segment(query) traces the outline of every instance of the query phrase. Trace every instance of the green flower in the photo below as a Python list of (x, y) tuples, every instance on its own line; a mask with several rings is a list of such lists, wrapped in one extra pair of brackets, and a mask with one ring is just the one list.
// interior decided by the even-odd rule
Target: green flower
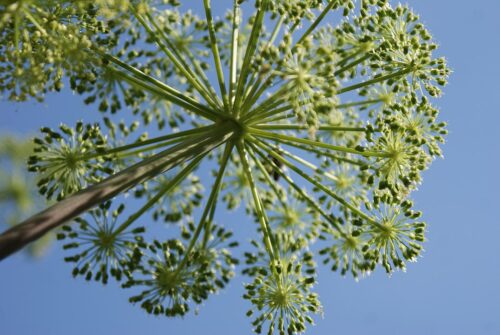
[(371, 237), (363, 248), (366, 259), (373, 263), (380, 263), (385, 269), (387, 273), (391, 273), (394, 268), (405, 271), (406, 267), (404, 261), (415, 262), (423, 249), (421, 243), (425, 240), (424, 236), (426, 224), (420, 221), (416, 221), (422, 213), (411, 210), (411, 202), (405, 201), (399, 208), (392, 205), (381, 205), (375, 214), (378, 225), (370, 225), (370, 228), (364, 232)]
[(118, 281), (122, 281), (124, 272), (128, 272), (128, 268), (126, 260), (130, 255), (136, 245), (144, 244), (142, 235), (146, 229), (140, 227), (129, 230), (119, 224), (118, 218), (125, 208), (123, 203), (110, 213), (111, 201), (102, 205), (98, 209), (92, 210), (89, 214), (91, 220), (80, 218), (75, 219), (78, 227), (73, 227), (68, 225), (63, 227), (61, 232), (56, 235), (59, 240), (67, 240), (62, 249), (73, 251), (77, 253), (64, 258), (66, 262), (75, 263), (73, 271), (73, 276), (84, 276), (86, 280), (94, 280), (107, 284), (110, 275)]
[(110, 172), (104, 165), (102, 159), (87, 159), (104, 147), (106, 143), (106, 139), (101, 133), (98, 125), (84, 125), (79, 121), (74, 129), (62, 124), (58, 132), (46, 127), (40, 130), (46, 135), (42, 138), (34, 138), (34, 153), (28, 160), (29, 170), (39, 174), (37, 183), (40, 193), (50, 199), (55, 195), (57, 199), (61, 199), (83, 188), (87, 185), (97, 182), (100, 178), (99, 174), (103, 172)]
[(307, 324), (314, 324), (311, 314), (321, 314), (322, 308), (316, 293), (310, 292), (315, 280), (315, 265), (310, 252), (303, 252), (303, 242), (294, 239), (289, 235), (277, 235), (281, 253), (271, 260), (261, 266), (254, 264), (258, 260), (262, 260), (262, 255), (256, 256), (247, 255), (247, 264), (252, 265), (244, 272), (255, 277), (252, 283), (245, 286), (246, 290), (244, 297), (252, 303), (253, 307), (247, 312), (247, 316), (254, 318), (252, 324), (256, 333), (260, 334), (264, 326), (268, 327), (268, 334), (272, 334), (276, 331), (280, 334), (290, 333), (294, 334), (305, 332)]
[(367, 242), (366, 236), (360, 226), (360, 219), (346, 222), (338, 218), (339, 225), (343, 228), (339, 231), (327, 224), (323, 224), (321, 239), (329, 242), (331, 245), (320, 250), (319, 254), (324, 256), (323, 264), (331, 264), (331, 270), (336, 271), (340, 270), (340, 274), (343, 276), (350, 272), (357, 281), (359, 275), (369, 275), (372, 270), (370, 263), (366, 261), (364, 254), (363, 249)]
[(318, 0), (277, 0), (275, 1), (270, 1), (269, 4), (268, 10), (273, 13), (273, 16), (278, 16), (283, 17), (286, 23), (299, 24), (303, 18), (312, 19), (314, 18), (314, 14), (312, 10), (316, 9), (321, 5), (322, 1)]
[(148, 255), (143, 264), (138, 269), (142, 273), (143, 278), (138, 277), (131, 279), (123, 285), (126, 287), (138, 286), (146, 288), (140, 294), (133, 296), (128, 300), (132, 303), (136, 303), (141, 302), (141, 307), (149, 313), (156, 314), (164, 314), (167, 316), (176, 316), (186, 314), (189, 310), (189, 303), (192, 301), (199, 304), (208, 297), (209, 288), (207, 283), (208, 278), (211, 274), (208, 272), (201, 272), (196, 263), (192, 260), (188, 260), (187, 264), (180, 268), (179, 264), (184, 258), (185, 248), (179, 240), (170, 240), (162, 243), (155, 241), (148, 248), (152, 253), (151, 257)]
[[(233, 268), (239, 262), (229, 253), (229, 248), (235, 247), (238, 243), (226, 241), (231, 238), (232, 234), (219, 227), (212, 225), (210, 237), (206, 240), (206, 244), (201, 244), (191, 249), (181, 240), (172, 239), (162, 242), (155, 240), (152, 244), (140, 246), (141, 250), (136, 250), (131, 261), (132, 270), (127, 282), (123, 284), (123, 288), (142, 287), (144, 291), (128, 299), (132, 303), (141, 303), (141, 307), (149, 313), (157, 315), (161, 314), (171, 317), (182, 316), (189, 312), (192, 304), (199, 305), (212, 294), (216, 293), (225, 286), (234, 275)], [(189, 240), (195, 228), (189, 224), (187, 229), (183, 233), (183, 239)]]
[(272, 228), (277, 234), (285, 233), (289, 233), (295, 238), (305, 238), (309, 240), (314, 240), (317, 236), (318, 224), (319, 226), (317, 214), (311, 211), (304, 200), (300, 200), (300, 195), (296, 194), (293, 190), (288, 190), (286, 194), (288, 194), (288, 198), (285, 198), (281, 204), (276, 204), (270, 208), (269, 221)]

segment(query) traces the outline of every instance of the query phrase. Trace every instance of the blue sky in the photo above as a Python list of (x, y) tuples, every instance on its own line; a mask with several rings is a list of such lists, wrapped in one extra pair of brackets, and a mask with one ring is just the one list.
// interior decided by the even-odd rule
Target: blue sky
[[(368, 334), (400, 335), (465, 334), (500, 335), (500, 222), (499, 218), (500, 180), (498, 173), (500, 162), (498, 130), (500, 119), (498, 98), (500, 93), (498, 57), (500, 53), (500, 0), (463, 1), (449, 0), (415, 0), (409, 2), (441, 45), (440, 53), (446, 56), (454, 72), (443, 98), (436, 102), (442, 111), (441, 118), (449, 123), (450, 134), (444, 147), (445, 159), (436, 161), (425, 175), (424, 183), (415, 195), (416, 206), (423, 211), (429, 225), (424, 257), (415, 264), (409, 264), (407, 273), (396, 273), (389, 279), (381, 270), (358, 283), (320, 268), (318, 289), (324, 306), (324, 318), (308, 334), (338, 334), (349, 335)], [(243, 278), (239, 275), (220, 296), (213, 297), (201, 307), (199, 315), (174, 320), (149, 316), (127, 302), (127, 295), (113, 284), (106, 288), (71, 278), (70, 267), (62, 261), (63, 253), (56, 247), (44, 258), (35, 262), (19, 253), (0, 264), (0, 328), (5, 335), (127, 334), (251, 334), (250, 322), (244, 315), (249, 306), (241, 299)], [(62, 96), (50, 96), (43, 105), (32, 102), (16, 105), (0, 101), (1, 114), (0, 133), (34, 133), (42, 125), (56, 125), (62, 121), (70, 124), (84, 116), (90, 120), (95, 113), (77, 104), (78, 98), (67, 93)], [(221, 215), (228, 222), (239, 221), (240, 217)]]

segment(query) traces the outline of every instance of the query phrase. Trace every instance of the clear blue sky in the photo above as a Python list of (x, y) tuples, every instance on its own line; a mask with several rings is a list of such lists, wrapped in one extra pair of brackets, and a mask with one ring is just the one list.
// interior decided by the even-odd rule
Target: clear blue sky
[[(371, 334), (400, 335), (464, 334), (500, 335), (500, 222), (499, 217), (500, 185), (499, 168), (500, 164), (499, 125), (500, 68), (498, 64), (500, 49), (500, 0), (461, 1), (451, 0), (414, 0), (409, 2), (433, 33), (454, 72), (443, 98), (437, 102), (442, 111), (442, 119), (449, 122), (450, 135), (444, 149), (446, 159), (436, 161), (427, 173), (423, 184), (415, 195), (417, 207), (423, 210), (429, 226), (425, 254), (416, 264), (410, 264), (407, 273), (396, 273), (389, 279), (380, 271), (358, 283), (320, 268), (319, 290), (326, 314), (307, 334), (324, 335), (338, 334), (347, 335)], [(63, 252), (54, 247), (47, 257), (35, 263), (20, 254), (0, 263), (0, 334), (11, 335), (168, 334), (251, 334), (250, 322), (244, 315), (249, 305), (240, 298), (243, 292), (240, 275), (221, 294), (208, 300), (201, 308), (199, 315), (174, 320), (149, 316), (127, 302), (127, 294), (112, 285), (106, 288), (71, 278), (70, 269), (62, 260)], [(34, 133), (41, 125), (56, 125), (61, 121), (71, 123), (82, 116), (91, 120), (93, 113), (75, 103), (80, 98), (67, 95), (63, 98), (50, 96), (44, 106), (34, 103), (18, 105), (1, 102), (0, 132)], [(229, 221), (238, 221), (239, 217), (222, 216)]]

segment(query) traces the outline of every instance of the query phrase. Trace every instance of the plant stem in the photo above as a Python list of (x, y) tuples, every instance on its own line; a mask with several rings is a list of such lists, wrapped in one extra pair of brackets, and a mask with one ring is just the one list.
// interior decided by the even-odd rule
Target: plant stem
[(156, 86), (156, 87), (144, 82), (139, 79), (135, 77), (121, 72), (115, 69), (112, 69), (118, 77), (127, 82), (134, 87), (148, 92), (164, 99), (193, 113), (212, 121), (216, 121), (219, 113), (215, 110), (211, 110), (202, 105), (196, 103), (198, 106), (189, 103), (182, 99), (167, 92)]
[(146, 204), (133, 214), (124, 222), (113, 232), (113, 236), (117, 236), (126, 229), (133, 223), (143, 214), (159, 201), (162, 197), (179, 184), (192, 171), (198, 166), (201, 161), (206, 155), (206, 153), (198, 156), (187, 166), (180, 172), (162, 188), (157, 193), (155, 196), (148, 200)]
[(207, 216), (209, 216), (211, 210), (214, 205), (217, 201), (217, 195), (225, 173), (226, 167), (230, 157), (231, 152), (233, 148), (233, 142), (228, 142), (225, 147), (223, 156), (221, 164), (219, 168), (218, 173), (210, 194), (199, 222), (197, 227), (194, 233), (186, 250), (185, 255), (183, 259), (176, 270), (174, 277), (178, 275), (182, 269), (186, 264), (203, 228), (206, 228), (207, 222)]
[(254, 205), (264, 237), (263, 239), (267, 251), (271, 260), (275, 260), (278, 254), (275, 249), (277, 245), (273, 241), (272, 231), (269, 226), (259, 195), (256, 184), (254, 180), (253, 175), (248, 162), (244, 148), (242, 143), (238, 143), (237, 147), (246, 177), (249, 183), (254, 201)]
[(252, 29), (247, 46), (243, 62), (241, 69), (237, 87), (236, 97), (234, 105), (236, 118), (240, 114), (239, 108), (243, 98), (244, 98), (245, 85), (247, 81), (248, 74), (250, 70), (251, 65), (251, 61), (253, 57), (258, 42), (262, 27), (265, 12), (264, 8), (267, 6), (268, 0), (262, 0), (261, 6), (259, 7)]
[(224, 143), (235, 134), (235, 128), (233, 122), (228, 120), (221, 123), (208, 134), (204, 134), (189, 139), (171, 148), (165, 150), (134, 165), (104, 180), (66, 198), (3, 233), (0, 237), (0, 261), (29, 243), (39, 238), (52, 229), (61, 225), (100, 204), (133, 187), (177, 166), (212, 150)]
[[(249, 106), (248, 100), (256, 101), (261, 94), (260, 91), (263, 91), (269, 87), (270, 82), (265, 81), (263, 86), (261, 87), (256, 95), (257, 90), (262, 82), (265, 75), (258, 72), (254, 72), (250, 81), (251, 85), (247, 85), (247, 87), (243, 96), (244, 101), (242, 109), (245, 114), (249, 109), (248, 104)], [(269, 48), (272, 44), (273, 45), (285, 20), (285, 16), (280, 16), (267, 43), (265, 48)], [(253, 99), (255, 95), (258, 98)]]
[(213, 123), (212, 125), (201, 127), (162, 136), (130, 144), (102, 151), (91, 153), (81, 158), (85, 160), (91, 159), (96, 157), (105, 156), (121, 152), (132, 149), (170, 140), (198, 134), (208, 131), (216, 126)]
[(352, 107), (368, 105), (372, 104), (376, 104), (382, 102), (382, 99), (372, 99), (368, 100), (361, 101), (346, 103), (337, 105), (336, 108), (339, 109), (343, 109)]
[[(297, 124), (263, 124), (261, 125), (254, 125), (253, 127), (257, 129), (268, 130), (307, 130), (309, 126)], [(335, 126), (331, 126), (325, 125), (327, 126), (319, 126), (316, 130), (333, 131), (356, 132), (365, 132), (367, 128), (361, 127), (353, 127)]]
[(336, 77), (342, 73), (357, 65), (370, 58), (372, 56), (368, 54), (364, 56), (363, 56), (356, 60), (342, 67), (336, 71), (334, 72), (334, 76)]
[[(260, 160), (256, 159), (255, 155), (252, 150), (254, 150), (248, 142), (246, 142), (246, 148), (249, 149), (253, 149), (251, 150), (247, 150), (247, 151), (256, 164), (266, 180), (266, 181), (272, 189), (282, 207), (286, 209), (288, 206), (284, 200), (282, 194), (280, 194), (276, 181), (272, 179), (267, 170), (262, 164)], [(279, 167), (273, 166), (274, 170), (275, 171), (279, 173)], [(268, 163), (270, 162), (265, 161)]]
[(355, 149), (347, 147), (333, 145), (326, 143), (316, 141), (307, 139), (298, 138), (296, 137), (259, 130), (255, 128), (249, 128), (248, 131), (253, 134), (259, 137), (263, 137), (272, 139), (278, 141), (278, 142), (289, 141), (300, 143), (323, 148), (336, 151), (355, 154), (368, 157), (387, 157), (387, 154), (382, 152), (364, 151), (359, 151)]
[(236, 92), (238, 66), (239, 42), (239, 28), (241, 19), (240, 7), (238, 0), (234, 0), (233, 7), (232, 37), (231, 42), (231, 53), (230, 76), (230, 88), (229, 92), (230, 100), (231, 107), (233, 107), (234, 101), (234, 96)]
[[(217, 110), (211, 109), (205, 105), (201, 104), (194, 99), (162, 82), (148, 75), (136, 68), (124, 62), (113, 56), (97, 51), (103, 58), (111, 62), (129, 72), (135, 76), (135, 78), (129, 76), (119, 71), (115, 71), (121, 76), (130, 80), (146, 89), (150, 86), (140, 82), (141, 79), (151, 85), (155, 86), (160, 90), (152, 91), (155, 93), (166, 98), (179, 106), (192, 110), (194, 109), (188, 106), (193, 106), (196, 108), (214, 116), (222, 114)], [(168, 96), (174, 96), (176, 100), (169, 99)], [(166, 96), (161, 92), (169, 94)], [(183, 102), (184, 104), (179, 103), (179, 101)]]
[(360, 217), (367, 221), (368, 223), (377, 226), (381, 225), (375, 220), (338, 195), (329, 188), (317, 180), (313, 178), (296, 166), (276, 153), (274, 149), (268, 144), (260, 141), (254, 143), (260, 147), (300, 176), (307, 181), (316, 187), (335, 200), (341, 205)]
[[(134, 14), (140, 23), (172, 62), (177, 69), (183, 74), (186, 79), (198, 92), (205, 100), (209, 104), (214, 108), (218, 108), (216, 101), (207, 88), (203, 86), (199, 79), (191, 70), (187, 63), (183, 59), (170, 42), (168, 38), (150, 15), (148, 15), (149, 20), (155, 29), (157, 31), (153, 31), (141, 15), (134, 10)], [(167, 46), (158, 38), (157, 34), (159, 34), (167, 44)]]
[(339, 0), (331, 0), (321, 13), (301, 37), (298, 41), (296, 45), (302, 44), (304, 40), (308, 37), (321, 22), (337, 2)]
[(203, 0), (207, 22), (209, 32), (210, 42), (216, 70), (218, 80), (220, 89), (222, 95), (225, 108), (228, 114), (230, 110), (230, 106), (228, 97), (226, 87), (224, 76), (222, 68), (221, 60), (218, 48), (217, 37), (216, 39), (215, 28), (213, 22), (210, 0)]
[(412, 68), (411, 67), (407, 67), (398, 71), (385, 75), (373, 78), (373, 79), (350, 86), (341, 89), (337, 91), (337, 94), (341, 94), (347, 92), (360, 88), (364, 87), (380, 82), (392, 79), (401, 77), (411, 72)]
[[(343, 236), (345, 236), (345, 232), (344, 232), (339, 224), (333, 220), (331, 216), (326, 213), (321, 207), (317, 201), (310, 196), (300, 187), (295, 183), (291, 177), (286, 174), (270, 159), (251, 143), (252, 148), (266, 163), (271, 165), (284, 180), (307, 202), (326, 220)], [(258, 160), (254, 159), (258, 164), (262, 165)]]
[(311, 146), (308, 146), (292, 142), (284, 141), (281, 142), (281, 143), (298, 148), (307, 152), (313, 152), (320, 156), (320, 157), (325, 156), (329, 157), (335, 160), (359, 166), (366, 166), (367, 164), (368, 163), (358, 160), (350, 159), (348, 158), (335, 155), (327, 151), (323, 151), (315, 148)]

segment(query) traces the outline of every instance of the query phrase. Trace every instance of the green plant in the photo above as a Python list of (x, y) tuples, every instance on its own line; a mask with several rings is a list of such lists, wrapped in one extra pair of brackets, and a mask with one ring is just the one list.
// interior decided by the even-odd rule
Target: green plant
[[(392, 7), (384, 0), (292, 0), (236, 1), (223, 19), (214, 18), (209, 0), (203, 0), (205, 18), (181, 10), (177, 0), (159, 1), (96, 0), (91, 6), (85, 1), (4, 0), (0, 2), (0, 59), (1, 65), (0, 90), (12, 100), (41, 99), (47, 91), (62, 89), (65, 83), (105, 114), (101, 124), (61, 125), (58, 130), (43, 128), (27, 165), (38, 174), (39, 193), (59, 202), (0, 236), (0, 256), (4, 257), (71, 219), (77, 222), (63, 226), (57, 238), (68, 241), (63, 248), (74, 251), (65, 261), (76, 263), (72, 274), (107, 283), (111, 276), (127, 288), (143, 288), (129, 299), (148, 312), (170, 316), (182, 315), (227, 284), (238, 261), (229, 251), (237, 245), (230, 232), (213, 222), (219, 198), (232, 210), (242, 203), (256, 222), (261, 238), (253, 242), (257, 250), (245, 254), (245, 274), (253, 278), (244, 297), (254, 306), (249, 312), (255, 332), (300, 333), (322, 308), (312, 287), (316, 280), (314, 259), (319, 257), (343, 274), (367, 275), (381, 265), (389, 274), (395, 269), (405, 269), (405, 261), (415, 261), (423, 248), (425, 226), (409, 197), (434, 157), (440, 156), (446, 124), (437, 121), (438, 112), (429, 99), (439, 96), (449, 74), (444, 59), (432, 57), (437, 46), (416, 15), (405, 6)], [(155, 221), (178, 222), (179, 237), (163, 241), (155, 240), (137, 221), (149, 211)], [(200, 179), (192, 175), (205, 160), (211, 160), (215, 178), (207, 199), (202, 201)], [(145, 200), (141, 208), (122, 220), (127, 205), (115, 205), (110, 201), (125, 192)], [(130, 124), (116, 121), (115, 113), (131, 112), (138, 119)], [(151, 138), (142, 130), (156, 128), (163, 135)], [(204, 203), (199, 215), (195, 208)], [(307, 181), (303, 186), (293, 178)], [(317, 241), (323, 247), (311, 247)]]

